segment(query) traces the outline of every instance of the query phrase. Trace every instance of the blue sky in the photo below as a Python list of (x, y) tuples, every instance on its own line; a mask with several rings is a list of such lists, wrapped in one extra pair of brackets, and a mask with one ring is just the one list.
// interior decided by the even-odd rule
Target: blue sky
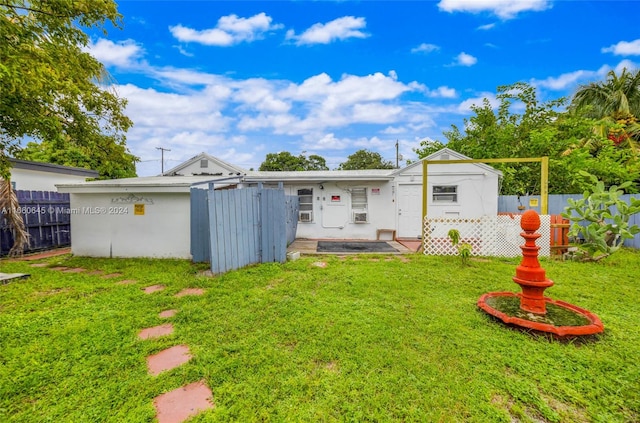
[(543, 101), (571, 95), (580, 84), (603, 80), (610, 69), (637, 68), (640, 61), (640, 1), (467, 0), (413, 1), (183, 1), (123, 0), (118, 2), (124, 28), (91, 32), (90, 52), (105, 64), (112, 77), (111, 89), (128, 100), (127, 113), (135, 125), (127, 134), (129, 149), (140, 158), (138, 176), (160, 174), (160, 147), (172, 150), (165, 152), (165, 171), (203, 151), (240, 166), (257, 169), (268, 153), (283, 151), (322, 155), (333, 170), (350, 154), (365, 147), (394, 162), (396, 139), (404, 159), (415, 159), (413, 149), (425, 138), (446, 141), (442, 133), (471, 115), (470, 106), (488, 98), (494, 105), (496, 87), (521, 81), (535, 85)]

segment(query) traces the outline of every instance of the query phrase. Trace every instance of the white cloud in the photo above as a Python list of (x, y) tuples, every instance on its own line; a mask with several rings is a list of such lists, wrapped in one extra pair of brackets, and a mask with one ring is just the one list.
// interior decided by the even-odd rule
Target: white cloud
[(455, 65), (464, 66), (472, 66), (476, 64), (478, 60), (477, 58), (471, 55), (464, 52), (461, 52), (457, 57), (456, 55), (456, 60)]
[(339, 40), (345, 40), (351, 38), (366, 38), (370, 35), (362, 31), (366, 26), (366, 20), (362, 17), (345, 16), (334, 20), (324, 24), (320, 23), (316, 23), (299, 35), (295, 35), (295, 31), (291, 30), (287, 31), (286, 39), (295, 40), (297, 45), (326, 44)]
[(243, 18), (233, 14), (221, 17), (218, 21), (216, 27), (202, 30), (197, 30), (180, 25), (170, 26), (169, 30), (176, 39), (183, 42), (193, 42), (205, 45), (226, 47), (243, 42), (251, 42), (263, 38), (265, 33), (275, 30), (280, 29), (283, 25), (276, 24), (272, 24), (272, 18), (263, 12), (248, 18)]
[(487, 24), (479, 26), (477, 29), (480, 30), (488, 30), (492, 29), (497, 25), (494, 23), (490, 23), (492, 24)]
[(640, 69), (640, 66), (636, 63), (629, 60), (623, 60), (615, 67), (615, 72), (619, 75), (622, 71), (625, 67), (628, 71), (633, 71), (639, 69)]
[(589, 78), (597, 77), (597, 72), (582, 70), (572, 72), (563, 74), (557, 77), (549, 77), (543, 80), (532, 80), (533, 85), (557, 91), (565, 90), (574, 86), (580, 81)]
[(85, 50), (106, 66), (115, 66), (125, 68), (133, 67), (137, 64), (137, 60), (144, 54), (143, 48), (132, 40), (127, 40), (118, 42), (114, 42), (109, 40), (100, 38), (95, 43), (91, 41)]
[(455, 89), (445, 86), (441, 86), (437, 88), (437, 89), (429, 91), (428, 94), (429, 97), (454, 98), (457, 97), (457, 93)]
[(640, 55), (640, 39), (638, 39), (629, 42), (625, 41), (621, 41), (616, 44), (610, 46), (606, 48), (603, 48), (600, 50), (604, 53), (612, 53), (615, 55), (625, 56), (634, 55)]
[(448, 12), (467, 12), (472, 13), (489, 12), (494, 14), (502, 19), (511, 19), (521, 12), (530, 11), (542, 11), (551, 7), (551, 2), (548, 0), (441, 0), (437, 6), (442, 10)]
[(440, 47), (434, 44), (424, 43), (423, 43), (416, 47), (411, 49), (411, 53), (430, 53), (436, 51), (440, 49)]
[(494, 93), (488, 92), (482, 92), (479, 96), (467, 99), (460, 103), (457, 107), (457, 112), (465, 114), (470, 112), (472, 106), (483, 106), (484, 102), (484, 99), (487, 99), (492, 108), (495, 109), (499, 106), (499, 102)]

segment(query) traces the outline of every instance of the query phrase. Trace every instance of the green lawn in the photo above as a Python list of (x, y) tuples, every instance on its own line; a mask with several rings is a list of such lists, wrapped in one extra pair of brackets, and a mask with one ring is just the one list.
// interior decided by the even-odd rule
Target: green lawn
[[(203, 267), (176, 260), (91, 259), (70, 257), (51, 259), (51, 264), (123, 273), (122, 279), (136, 279), (135, 285), (117, 285), (114, 279), (29, 267), (29, 262), (0, 262), (3, 272), (29, 272), (32, 278), (0, 286), (0, 422), (152, 422), (155, 414), (153, 398), (190, 382), (205, 380), (213, 393), (216, 407), (193, 418), (192, 422), (249, 421), (558, 422), (640, 422), (640, 252), (625, 250), (600, 263), (542, 261), (548, 276), (557, 284), (546, 291), (549, 296), (579, 305), (599, 315), (605, 326), (605, 334), (582, 342), (565, 342), (508, 329), (478, 310), (475, 302), (484, 292), (519, 288), (511, 281), (518, 259), (474, 260), (465, 268), (457, 257), (410, 256), (407, 263), (396, 256), (308, 257), (293, 262), (255, 266), (214, 278), (198, 276)], [(154, 377), (147, 374), (146, 356), (178, 344), (187, 344), (195, 358), (182, 366)], [(154, 340), (138, 340), (139, 330), (166, 322), (157, 313), (172, 307), (180, 311), (173, 319), (174, 334)], [(206, 287), (206, 295), (175, 298), (175, 294), (185, 287)], [(166, 290), (148, 295), (141, 288), (158, 283), (166, 285)], [(327, 267), (314, 265), (322, 259)]]

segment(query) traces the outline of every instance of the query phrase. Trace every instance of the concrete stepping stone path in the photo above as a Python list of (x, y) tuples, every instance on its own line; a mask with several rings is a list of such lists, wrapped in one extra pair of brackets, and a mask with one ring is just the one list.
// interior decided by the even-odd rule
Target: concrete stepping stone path
[(111, 274), (106, 274), (101, 276), (102, 279), (108, 279), (122, 276), (122, 274), (120, 273), (109, 273)]
[(165, 289), (165, 286), (163, 285), (151, 285), (153, 286), (149, 286), (143, 289), (146, 294), (150, 294), (156, 292), (161, 291)]
[(168, 323), (157, 326), (153, 327), (144, 329), (138, 333), (138, 337), (141, 339), (148, 339), (155, 338), (168, 335), (173, 333), (174, 329), (172, 324)]
[(214, 407), (211, 390), (207, 387), (204, 381), (199, 381), (187, 385), (161, 395), (154, 399), (154, 404), (157, 412), (157, 416), (158, 423), (180, 423), (201, 412)]
[(159, 317), (162, 318), (169, 318), (174, 316), (177, 314), (177, 310), (173, 309), (169, 309), (171, 310), (166, 310), (159, 313)]
[(70, 268), (62, 271), (64, 272), (62, 273), (81, 273), (86, 271), (86, 269), (82, 268)]
[(191, 295), (199, 296), (204, 294), (205, 290), (201, 288), (186, 288), (181, 291), (174, 296), (177, 297), (181, 297)]
[(137, 281), (129, 279), (124, 279), (126, 280), (122, 280), (115, 283), (118, 285), (128, 285), (137, 283)]
[(184, 364), (192, 358), (188, 346), (184, 345), (179, 345), (163, 350), (156, 354), (147, 357), (147, 364), (150, 374), (157, 375), (164, 371), (170, 370)]

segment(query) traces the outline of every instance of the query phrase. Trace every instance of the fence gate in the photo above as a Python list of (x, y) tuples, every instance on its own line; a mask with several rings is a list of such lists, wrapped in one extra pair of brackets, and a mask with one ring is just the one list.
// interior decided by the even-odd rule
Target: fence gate
[(243, 188), (227, 190), (206, 190), (191, 189), (191, 216), (192, 254), (194, 262), (210, 261), (212, 272), (216, 274), (240, 268), (254, 263), (267, 262), (284, 262), (286, 258), (286, 246), (295, 239), (298, 203), (296, 197), (285, 196), (284, 189)]

